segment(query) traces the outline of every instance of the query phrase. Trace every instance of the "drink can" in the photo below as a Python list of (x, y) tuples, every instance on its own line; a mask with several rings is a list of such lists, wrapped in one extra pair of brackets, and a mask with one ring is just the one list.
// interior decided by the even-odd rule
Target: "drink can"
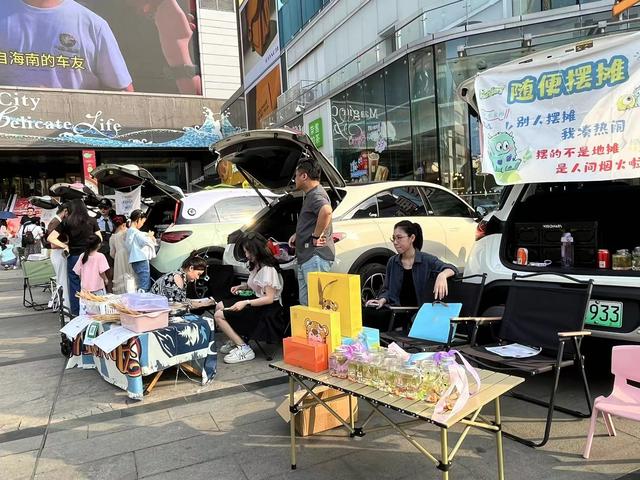
[(598, 252), (598, 268), (601, 269), (607, 269), (611, 268), (611, 256), (609, 250), (605, 249), (599, 249)]
[(516, 263), (519, 265), (527, 265), (528, 261), (528, 252), (527, 248), (521, 248), (518, 248), (517, 252)]

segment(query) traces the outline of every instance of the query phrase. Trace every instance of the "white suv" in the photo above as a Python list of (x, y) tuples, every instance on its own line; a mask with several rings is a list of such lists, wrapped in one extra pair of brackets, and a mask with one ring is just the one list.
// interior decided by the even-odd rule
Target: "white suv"
[(332, 271), (360, 274), (364, 299), (376, 296), (382, 285), (387, 260), (396, 253), (390, 240), (395, 223), (407, 219), (421, 224), (424, 234), (424, 251), (463, 268), (474, 239), (476, 215), (470, 206), (450, 191), (440, 185), (415, 181), (395, 181), (367, 184), (347, 185), (336, 169), (312, 144), (308, 136), (286, 130), (257, 130), (232, 136), (218, 142), (213, 148), (223, 159), (231, 161), (253, 184), (260, 184), (274, 191), (286, 194), (259, 212), (240, 230), (230, 235), (222, 263), (233, 265), (238, 274), (245, 276), (247, 272), (235, 243), (239, 234), (248, 231), (256, 231), (267, 237), (286, 242), (295, 230), (296, 220), (302, 204), (302, 192), (294, 190), (293, 178), (298, 160), (305, 154), (317, 160), (322, 170), (321, 182), (327, 190), (334, 207), (333, 224), (336, 258)]
[[(598, 249), (608, 249), (611, 255), (619, 249), (631, 250), (640, 244), (640, 237), (632, 224), (635, 218), (634, 207), (640, 199), (640, 179), (573, 183), (555, 183), (523, 184), (505, 187), (498, 209), (488, 215), (478, 224), (477, 237), (465, 269), (465, 274), (487, 273), (487, 283), (483, 297), (482, 310), (492, 309), (494, 314), (505, 301), (508, 283), (514, 273), (526, 273), (550, 271), (568, 274), (583, 280), (594, 279), (592, 298), (585, 324), (595, 336), (620, 341), (640, 342), (640, 271), (622, 271), (598, 268)], [(561, 268), (560, 263), (561, 233), (570, 231), (574, 239), (574, 268)], [(550, 264), (546, 266), (519, 265), (514, 263), (518, 248), (527, 248), (529, 262)]]

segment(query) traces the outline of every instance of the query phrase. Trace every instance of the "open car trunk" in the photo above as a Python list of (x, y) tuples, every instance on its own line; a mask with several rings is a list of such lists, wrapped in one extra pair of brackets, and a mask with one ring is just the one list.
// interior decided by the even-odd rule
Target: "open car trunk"
[[(299, 213), (302, 206), (303, 198), (302, 192), (294, 192), (280, 198), (269, 207), (262, 210), (255, 218), (255, 222), (251, 223), (251, 231), (259, 233), (268, 239), (271, 238), (279, 242), (288, 242), (289, 238), (295, 233), (296, 226)], [(234, 251), (234, 256), (237, 261), (242, 260), (243, 252), (240, 252), (237, 245), (237, 241), (243, 233), (242, 229), (234, 231), (228, 236), (228, 244), (236, 244)], [(334, 209), (338, 205), (339, 200), (333, 191), (329, 190), (327, 191)], [(344, 197), (344, 190), (340, 194)]]
[[(640, 275), (640, 271), (599, 270), (597, 263), (597, 249), (608, 249), (611, 254), (620, 249), (627, 249), (631, 252), (633, 248), (640, 245), (640, 234), (631, 224), (634, 214), (633, 206), (640, 200), (640, 179), (573, 183), (558, 183), (532, 184), (525, 189), (516, 203), (506, 225), (501, 248), (501, 260), (512, 268), (525, 271), (550, 270), (578, 274), (623, 275)], [(560, 236), (567, 231), (571, 232), (574, 239), (574, 267), (569, 269), (560, 267), (561, 249)], [(530, 262), (552, 262), (546, 267), (513, 265), (518, 248), (527, 248)]]

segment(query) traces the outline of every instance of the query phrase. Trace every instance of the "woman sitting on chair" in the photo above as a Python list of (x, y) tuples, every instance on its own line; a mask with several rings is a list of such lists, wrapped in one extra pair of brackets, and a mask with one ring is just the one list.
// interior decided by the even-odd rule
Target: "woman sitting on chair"
[[(420, 251), (423, 244), (423, 237), (422, 230), (419, 224), (404, 220), (395, 225), (392, 240), (398, 254), (390, 258), (387, 264), (384, 284), (378, 298), (370, 300), (366, 303), (366, 307), (375, 307), (379, 309), (385, 305), (394, 306), (419, 306), (425, 303), (430, 303), (433, 299), (440, 300), (448, 294), (448, 288), (447, 279), (457, 274), (458, 270), (455, 266), (442, 261), (433, 255)], [(432, 296), (427, 290), (427, 284), (431, 278), (436, 278)], [(377, 317), (377, 315), (369, 315), (365, 314), (365, 323), (367, 323), (367, 317)]]
[(240, 239), (238, 247), (242, 248), (247, 259), (250, 272), (247, 282), (231, 288), (231, 293), (237, 295), (244, 291), (250, 290), (254, 296), (238, 301), (234, 299), (229, 302), (218, 303), (214, 317), (217, 327), (227, 335), (229, 341), (219, 349), (220, 353), (226, 354), (223, 360), (227, 363), (238, 363), (255, 359), (255, 353), (245, 342), (242, 337), (254, 335), (261, 327), (267, 334), (270, 332), (281, 333), (282, 314), (281, 295), (283, 287), (282, 277), (276, 268), (278, 263), (266, 246), (267, 242), (265, 238), (259, 234), (251, 232)]

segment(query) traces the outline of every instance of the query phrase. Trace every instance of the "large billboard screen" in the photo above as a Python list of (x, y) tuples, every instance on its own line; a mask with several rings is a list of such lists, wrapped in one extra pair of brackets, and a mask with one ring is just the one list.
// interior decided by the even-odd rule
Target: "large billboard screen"
[(196, 0), (3, 0), (0, 3), (0, 85), (36, 88), (56, 88), (198, 95), (202, 94), (197, 39)]
[(251, 87), (258, 78), (274, 63), (279, 59), (280, 52), (277, 27), (277, 13), (275, 0), (248, 0), (242, 8), (240, 14), (241, 36), (243, 57), (244, 79), (244, 87)]

